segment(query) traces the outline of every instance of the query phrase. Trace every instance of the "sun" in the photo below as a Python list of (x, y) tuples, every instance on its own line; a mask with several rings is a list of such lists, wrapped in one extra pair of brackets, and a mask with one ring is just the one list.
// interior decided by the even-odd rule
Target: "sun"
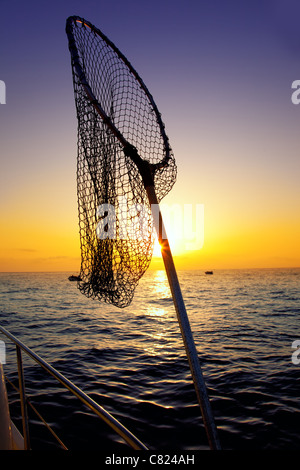
[[(176, 238), (175, 234), (170, 234), (168, 237), (168, 243), (172, 252), (172, 253), (179, 254), (182, 252), (182, 248), (180, 243)], [(160, 244), (156, 235), (155, 238), (153, 253), (153, 256), (161, 258), (162, 256), (161, 251), (162, 253), (162, 248), (163, 244)]]
[(161, 246), (156, 236), (155, 239), (155, 240), (153, 252), (153, 256), (157, 257), (161, 257)]

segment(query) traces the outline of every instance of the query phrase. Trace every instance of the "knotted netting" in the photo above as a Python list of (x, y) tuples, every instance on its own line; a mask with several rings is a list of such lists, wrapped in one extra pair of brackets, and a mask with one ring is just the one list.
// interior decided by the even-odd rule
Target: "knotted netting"
[[(78, 124), (77, 167), (77, 188), (81, 253), (80, 281), (78, 285), (81, 292), (88, 296), (122, 307), (129, 305), (132, 299), (136, 285), (149, 266), (152, 256), (155, 237), (150, 206), (145, 186), (153, 183), (158, 202), (171, 190), (176, 178), (176, 165), (160, 115), (151, 95), (138, 75), (124, 56), (100, 31), (88, 22), (78, 17), (69, 17), (66, 28), (71, 54), (74, 90)], [(148, 169), (148, 176), (141, 172), (142, 165), (136, 162), (142, 159)]]

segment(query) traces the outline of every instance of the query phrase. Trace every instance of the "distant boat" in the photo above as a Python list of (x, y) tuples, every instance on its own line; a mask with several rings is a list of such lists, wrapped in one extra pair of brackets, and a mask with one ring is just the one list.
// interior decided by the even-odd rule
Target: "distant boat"
[(213, 271), (206, 271), (205, 274), (210, 275), (214, 274), (213, 273)]
[(81, 281), (81, 277), (80, 276), (72, 275), (68, 277), (69, 281)]

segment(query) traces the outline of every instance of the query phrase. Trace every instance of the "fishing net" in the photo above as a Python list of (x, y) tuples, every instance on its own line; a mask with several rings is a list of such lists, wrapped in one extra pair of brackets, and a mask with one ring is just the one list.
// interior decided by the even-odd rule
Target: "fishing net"
[[(99, 299), (119, 307), (125, 307), (131, 303), (136, 285), (149, 266), (152, 256), (155, 237), (150, 206), (145, 186), (154, 184), (158, 202), (171, 190), (176, 178), (176, 165), (160, 115), (152, 97), (139, 76), (119, 50), (97, 29), (88, 22), (78, 17), (70, 17), (67, 21), (66, 31), (68, 36), (72, 61), (73, 81), (78, 124), (77, 177), (77, 187), (81, 254), (81, 263), (79, 288), (86, 296)], [(143, 173), (143, 167), (147, 167), (149, 171)]]

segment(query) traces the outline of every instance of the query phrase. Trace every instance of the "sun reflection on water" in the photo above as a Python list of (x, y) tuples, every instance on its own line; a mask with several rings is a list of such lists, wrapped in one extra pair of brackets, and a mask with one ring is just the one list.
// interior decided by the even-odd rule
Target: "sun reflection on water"
[(147, 309), (147, 314), (150, 316), (160, 317), (164, 316), (166, 312), (165, 309), (161, 308), (153, 307), (154, 306), (149, 306)]
[(146, 311), (146, 316), (151, 317), (151, 328), (143, 331), (149, 340), (145, 343), (144, 350), (148, 355), (155, 356), (158, 358), (167, 356), (171, 353), (173, 353), (174, 339), (174, 331), (173, 333), (175, 319), (172, 299), (167, 276), (164, 270), (158, 270), (150, 274), (152, 275), (151, 282), (148, 294), (151, 298), (147, 304)]
[(161, 270), (159, 270), (154, 273), (152, 291), (153, 289), (153, 293), (157, 294), (161, 298), (169, 297), (170, 295), (170, 290), (167, 278), (165, 271)]

